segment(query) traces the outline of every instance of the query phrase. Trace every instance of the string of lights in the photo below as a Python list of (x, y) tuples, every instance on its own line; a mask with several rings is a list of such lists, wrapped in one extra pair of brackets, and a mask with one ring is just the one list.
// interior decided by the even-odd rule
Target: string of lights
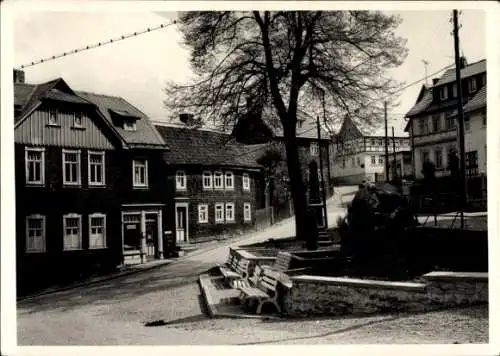
[(59, 58), (68, 56), (83, 52), (92, 49), (115, 43), (123, 40), (166, 28), (177, 23), (174, 19), (174, 22), (161, 24), (153, 27), (149, 27), (141, 31), (137, 31), (132, 33), (126, 34), (104, 41), (89, 45), (79, 48), (68, 51), (55, 55), (34, 61), (22, 65), (17, 69), (23, 69), (55, 60)]

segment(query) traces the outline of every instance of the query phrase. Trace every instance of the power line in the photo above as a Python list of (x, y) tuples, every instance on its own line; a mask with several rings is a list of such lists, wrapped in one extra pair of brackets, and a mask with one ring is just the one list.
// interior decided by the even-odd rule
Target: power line
[(52, 61), (59, 58), (64, 57), (85, 51), (121, 41), (129, 38), (138, 36), (147, 33), (166, 28), (177, 23), (175, 19), (173, 22), (169, 23), (161, 24), (157, 26), (153, 27), (149, 27), (141, 31), (137, 31), (132, 33), (122, 35), (112, 39), (83, 47), (64, 52), (60, 54), (30, 62), (20, 66), (19, 69), (23, 69), (47, 62)]

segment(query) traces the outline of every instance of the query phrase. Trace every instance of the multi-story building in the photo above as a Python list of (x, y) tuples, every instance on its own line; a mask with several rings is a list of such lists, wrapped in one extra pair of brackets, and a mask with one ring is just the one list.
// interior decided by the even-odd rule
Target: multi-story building
[[(373, 135), (368, 132), (363, 132), (353, 121), (349, 116), (346, 116), (340, 129), (335, 138), (332, 160), (333, 172), (333, 176), (337, 184), (358, 184), (364, 181), (368, 181), (373, 182), (385, 179), (385, 136)], [(411, 176), (411, 172), (408, 162), (408, 155), (410, 147), (409, 142), (409, 138), (404, 136), (399, 136), (395, 137), (388, 137), (388, 149), (390, 162), (394, 159), (394, 152), (396, 152), (396, 165), (399, 171), (398, 175), (402, 178), (407, 178)]]
[[(409, 132), (411, 138), (414, 167), (416, 178), (423, 178), (422, 168), (425, 161), (430, 161), (434, 163), (437, 177), (442, 177), (450, 175), (449, 160), (451, 153), (459, 149), (456, 119), (457, 113), (458, 97), (455, 68), (450, 68), (439, 78), (433, 79), (432, 87), (423, 86), (414, 105), (406, 115), (408, 122), (405, 130)], [(461, 58), (461, 76), (462, 98), (464, 106), (464, 119), (466, 162), (467, 173), (470, 177), (486, 174), (486, 59), (468, 65), (465, 58)]]
[(247, 146), (236, 142), (227, 134), (206, 129), (199, 129), (157, 123), (156, 127), (165, 141), (169, 143), (170, 150), (163, 155), (167, 168), (167, 176), (164, 181), (167, 186), (171, 188), (171, 194), (174, 198), (171, 203), (170, 226), (174, 227), (177, 244), (198, 242), (214, 238), (219, 235), (253, 227), (255, 222), (255, 210), (264, 207), (262, 176), (262, 168), (257, 162), (260, 146)]
[[(163, 258), (162, 236), (165, 227), (162, 218), (164, 214), (163, 177), (162, 154), (168, 147), (145, 115), (122, 98), (86, 93), (76, 92), (61, 78), (39, 84), (24, 83), (24, 73), (16, 71), (14, 77), (16, 212), (16, 226), (18, 290), (22, 293), (37, 284), (76, 274), (97, 265), (113, 267), (124, 262), (124, 255), (129, 246), (145, 258)], [(157, 247), (147, 256), (146, 246), (149, 241)]]

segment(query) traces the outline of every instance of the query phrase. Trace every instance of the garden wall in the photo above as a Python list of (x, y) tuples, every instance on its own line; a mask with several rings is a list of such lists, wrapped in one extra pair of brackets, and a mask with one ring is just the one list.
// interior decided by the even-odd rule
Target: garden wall
[(283, 303), (285, 312), (291, 316), (320, 315), (368, 314), (399, 311), (411, 311), (415, 312), (466, 304), (483, 303), (488, 301), (488, 278), (486, 273), (469, 273), (433, 272), (423, 276), (426, 282), (422, 283), (393, 282), (332, 277), (312, 276), (306, 275), (291, 277), (292, 287), (284, 294)]

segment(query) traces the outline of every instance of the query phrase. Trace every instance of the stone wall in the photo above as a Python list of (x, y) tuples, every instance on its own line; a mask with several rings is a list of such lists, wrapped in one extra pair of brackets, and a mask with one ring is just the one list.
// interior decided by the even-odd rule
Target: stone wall
[(427, 283), (393, 282), (347, 278), (312, 276), (306, 275), (291, 277), (292, 287), (284, 293), (283, 306), (286, 313), (291, 316), (323, 315), (368, 314), (387, 312), (404, 311), (419, 312), (465, 304), (470, 304), (488, 302), (488, 278), (486, 273), (469, 273), (433, 272), (423, 276)]
[(438, 272), (432, 272), (423, 276), (427, 282), (427, 294), (431, 303), (443, 304), (451, 306), (465, 304), (470, 304), (488, 302), (488, 278), (486, 273)]

